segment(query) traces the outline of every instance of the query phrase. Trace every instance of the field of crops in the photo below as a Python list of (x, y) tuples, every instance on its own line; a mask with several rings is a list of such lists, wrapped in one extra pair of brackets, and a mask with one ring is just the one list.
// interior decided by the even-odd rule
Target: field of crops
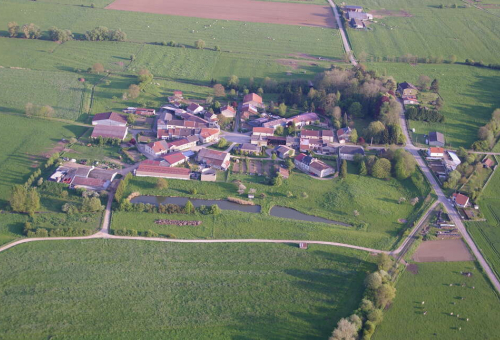
[[(469, 58), (477, 61), (481, 60), (486, 63), (499, 63), (498, 56), (500, 52), (500, 18), (490, 13), (472, 7), (468, 8), (449, 8), (439, 9), (438, 5), (450, 6), (456, 2), (448, 0), (438, 2), (426, 1), (417, 2), (386, 0), (381, 1), (367, 0), (361, 0), (351, 4), (365, 6), (367, 11), (379, 10), (404, 10), (406, 15), (393, 16), (385, 11), (381, 11), (382, 17), (375, 15), (375, 22), (369, 25), (370, 30), (361, 30), (349, 29), (348, 34), (354, 50), (357, 54), (364, 52), (372, 56), (383, 57), (401, 57), (409, 53), (420, 57), (437, 56), (447, 58), (451, 55), (456, 55), (459, 61), (464, 61)], [(460, 2), (459, 6), (464, 7), (464, 3)]]
[(77, 76), (74, 74), (60, 72), (36, 71), (1, 68), (0, 71), (0, 77), (2, 81), (0, 84), (0, 113), (24, 113), (25, 105), (30, 102), (36, 105), (48, 105), (54, 108), (54, 117), (75, 120), (80, 116), (80, 109), (84, 87), (78, 80)]
[(56, 142), (64, 138), (78, 137), (85, 132), (87, 128), (58, 122), (36, 119), (31, 119), (14, 115), (0, 114), (0, 144), (4, 146), (0, 151), (0, 208), (4, 208), (9, 195), (11, 186), (15, 184), (23, 184), (39, 165), (43, 163), (45, 158), (41, 154), (50, 150)]
[[(499, 302), (498, 297), (488, 281), (478, 268), (474, 262), (444, 262), (440, 263), (418, 263), (418, 274), (414, 274), (408, 271), (404, 272), (397, 284), (397, 296), (372, 338), (376, 340), (409, 339), (495, 339), (497, 335), (497, 321), (500, 317)], [(472, 277), (465, 277), (459, 273), (469, 271), (473, 273)], [(422, 314), (427, 310), (427, 315)], [(460, 286), (465, 283), (465, 287)]]
[(477, 138), (478, 128), (488, 122), (494, 109), (500, 107), (500, 71), (460, 65), (441, 64), (437, 65), (419, 64), (415, 66), (401, 63), (369, 63), (367, 67), (377, 70), (382, 74), (392, 75), (399, 82), (408, 81), (415, 84), (420, 75), (424, 74), (432, 79), (437, 78), (439, 81), (440, 89), (439, 93), (445, 102), (441, 112), (445, 115), (446, 121), (441, 124), (410, 121), (410, 127), (415, 128), (419, 143), (425, 143), (423, 135), (431, 131), (440, 131), (445, 135), (446, 143), (455, 148), (462, 146), (468, 148)]
[(366, 272), (374, 269), (365, 253), (324, 246), (311, 246), (307, 251), (288, 245), (236, 244), (174, 244), (133, 241), (101, 240), (80, 241), (47, 241), (20, 245), (0, 255), (1, 285), (5, 291), (0, 308), (0, 330), (3, 339), (25, 339), (70, 337), (74, 338), (129, 339), (145, 338), (150, 339), (238, 338), (245, 339), (326, 339), (340, 318), (350, 314), (358, 305), (364, 288), (363, 281)]

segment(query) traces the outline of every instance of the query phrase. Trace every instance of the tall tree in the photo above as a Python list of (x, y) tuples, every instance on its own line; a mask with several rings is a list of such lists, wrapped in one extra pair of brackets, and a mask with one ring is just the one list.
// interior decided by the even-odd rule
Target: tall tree
[(432, 92), (437, 93), (439, 92), (439, 83), (438, 79), (434, 79), (431, 84), (430, 89)]
[(27, 191), (26, 202), (26, 212), (31, 216), (33, 216), (36, 211), (40, 209), (40, 197), (36, 188), (31, 188)]
[(389, 178), (391, 173), (391, 164), (389, 160), (384, 158), (379, 158), (374, 164), (372, 170), (372, 176), (376, 178), (382, 179)]
[(349, 138), (352, 143), (357, 143), (358, 139), (358, 134), (356, 129), (352, 129), (350, 135), (350, 137)]
[(225, 89), (223, 85), (219, 84), (215, 84), (213, 87), (214, 92), (214, 96), (217, 97), (224, 97), (225, 95)]
[(15, 185), (12, 189), (9, 201), (11, 207), (13, 211), (18, 212), (25, 212), (26, 210), (26, 202), (27, 190), (24, 186), (20, 185)]
[(361, 160), (360, 164), (359, 173), (360, 175), (364, 176), (368, 175), (367, 174), (366, 162), (363, 160)]
[(342, 179), (346, 178), (348, 173), (347, 168), (347, 164), (346, 160), (343, 160), (341, 165), (339, 173), (339, 177)]
[(20, 30), (20, 26), (14, 21), (8, 23), (8, 32), (10, 37), (13, 38), (17, 36)]

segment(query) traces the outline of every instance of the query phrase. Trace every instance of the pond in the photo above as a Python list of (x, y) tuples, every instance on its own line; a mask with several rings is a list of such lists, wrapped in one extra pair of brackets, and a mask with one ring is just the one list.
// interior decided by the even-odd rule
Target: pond
[(235, 210), (244, 212), (255, 213), (259, 213), (261, 209), (260, 205), (242, 205), (224, 200), (212, 200), (196, 199), (192, 199), (185, 197), (174, 197), (152, 196), (139, 196), (132, 199), (130, 203), (141, 203), (158, 205), (161, 204), (175, 204), (180, 206), (184, 206), (189, 199), (194, 206), (195, 207), (199, 207), (203, 205), (210, 206), (214, 204), (218, 205), (220, 209), (225, 210)]
[(294, 209), (279, 206), (275, 206), (270, 210), (270, 215), (276, 217), (285, 218), (303, 221), (316, 222), (341, 225), (349, 227), (350, 225), (348, 224), (311, 215), (304, 214)]

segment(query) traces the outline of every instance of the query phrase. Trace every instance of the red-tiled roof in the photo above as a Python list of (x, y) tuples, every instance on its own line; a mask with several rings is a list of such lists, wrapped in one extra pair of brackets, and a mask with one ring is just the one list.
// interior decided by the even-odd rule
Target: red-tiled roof
[(231, 113), (235, 113), (235, 109), (232, 106), (226, 105), (222, 107), (221, 106), (221, 110), (220, 108), (221, 112), (222, 112), (227, 110), (233, 112)]
[(469, 198), (466, 196), (460, 193), (454, 193), (453, 196), (455, 200), (456, 203), (460, 205), (465, 206), (468, 202)]
[(274, 132), (274, 128), (260, 127), (254, 127), (253, 129), (253, 133), (260, 133), (273, 134)]
[(125, 117), (115, 112), (106, 112), (102, 113), (99, 113), (94, 116), (93, 117), (92, 122), (103, 120), (110, 120), (122, 123), (127, 123), (127, 121)]
[(319, 138), (321, 136), (320, 131), (314, 130), (301, 130), (301, 137), (314, 137)]
[(158, 153), (167, 150), (167, 145), (165, 141), (154, 141), (156, 142), (149, 143), (148, 146), (156, 153)]
[(442, 153), (440, 154), (444, 153), (444, 149), (439, 147), (431, 147), (430, 150), (431, 153)]
[(302, 153), (298, 155), (295, 157), (295, 161), (296, 160), (300, 162), (302, 161), (305, 156), (306, 158), (306, 155)]
[(202, 128), (200, 132), (200, 136), (203, 138), (207, 138), (214, 135), (218, 134), (220, 131), (217, 129), (206, 128)]
[(187, 158), (180, 152), (176, 152), (174, 153), (168, 154), (162, 158), (170, 164), (173, 164), (184, 160)]
[(246, 95), (245, 95), (243, 99), (243, 103), (248, 103), (246, 102), (254, 101), (261, 104), (262, 102), (262, 97), (254, 93), (250, 93)]
[(190, 169), (185, 168), (169, 167), (153, 164), (151, 164), (147, 161), (143, 161), (145, 162), (141, 162), (137, 170), (139, 172), (161, 173), (163, 174), (182, 175), (189, 175), (190, 171)]

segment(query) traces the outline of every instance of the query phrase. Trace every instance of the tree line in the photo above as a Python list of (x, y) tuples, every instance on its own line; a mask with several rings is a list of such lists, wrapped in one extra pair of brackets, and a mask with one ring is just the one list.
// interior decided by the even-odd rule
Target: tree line
[(488, 151), (492, 149), (500, 135), (500, 109), (495, 109), (493, 113), (489, 122), (485, 125), (479, 128), (477, 136), (478, 136), (478, 140), (473, 143), (471, 147), (477, 151)]
[[(85, 40), (92, 41), (127, 41), (127, 34), (120, 29), (113, 30), (103, 26), (99, 26), (91, 30), (90, 30), (85, 33)], [(16, 22), (12, 20), (7, 26), (9, 35), (11, 38), (22, 37), (29, 39), (40, 39), (42, 36), (42, 32), (39, 26), (38, 26), (33, 23), (25, 24), (21, 26)], [(64, 42), (75, 39), (73, 33), (67, 29), (60, 29), (54, 26), (48, 29), (48, 38), (53, 41), (60, 42)]]

